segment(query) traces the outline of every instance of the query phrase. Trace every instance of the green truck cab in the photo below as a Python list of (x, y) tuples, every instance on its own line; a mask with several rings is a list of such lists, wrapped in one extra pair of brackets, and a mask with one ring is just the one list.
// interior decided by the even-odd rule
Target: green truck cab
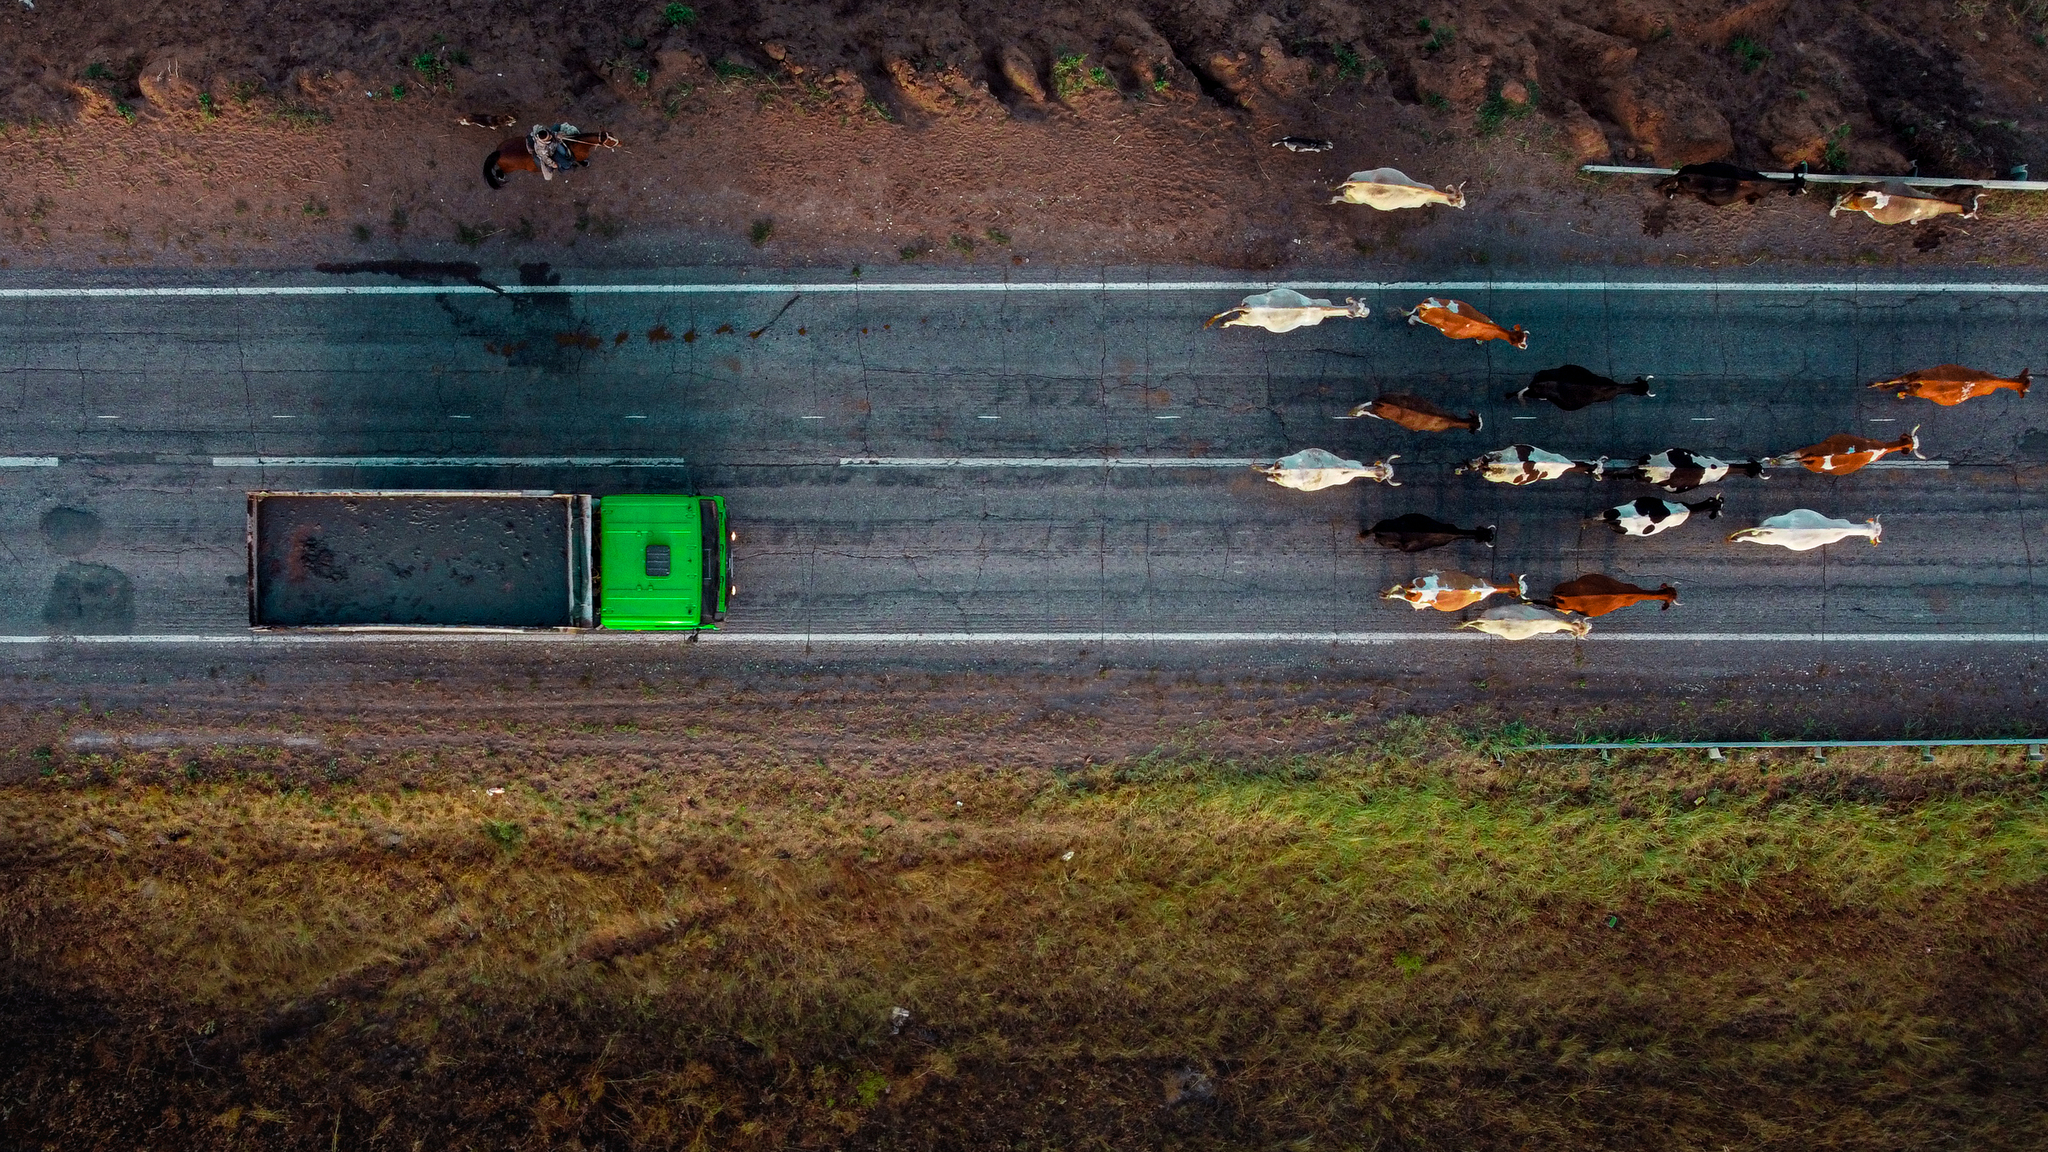
[(723, 497), (630, 495), (602, 497), (597, 502), (599, 552), (597, 570), (598, 626), (608, 629), (642, 631), (713, 630), (724, 617), (731, 590), (729, 544), (735, 538), (727, 524)]
[(257, 629), (408, 630), (707, 631), (719, 628), (732, 594), (731, 544), (735, 541), (723, 497), (691, 495), (589, 495), (529, 492), (371, 490), (322, 492), (257, 492), (247, 495), (250, 623)]

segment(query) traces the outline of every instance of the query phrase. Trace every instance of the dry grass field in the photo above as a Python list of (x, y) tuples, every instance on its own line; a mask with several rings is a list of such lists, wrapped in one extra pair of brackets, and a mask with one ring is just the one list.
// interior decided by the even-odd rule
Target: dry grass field
[(1176, 750), (1062, 771), (949, 760), (923, 772), (750, 758), (675, 767), (530, 743), (343, 755), (245, 746), (86, 753), (62, 742), (9, 748), (12, 783), (1, 787), (0, 1144), (10, 1148), (1658, 1148), (2038, 1148), (2047, 1143), (2048, 805), (2039, 768), (2008, 752), (1837, 754), (1832, 761), (1495, 755), (1505, 738), (1411, 718), (1342, 750), (1264, 758)]

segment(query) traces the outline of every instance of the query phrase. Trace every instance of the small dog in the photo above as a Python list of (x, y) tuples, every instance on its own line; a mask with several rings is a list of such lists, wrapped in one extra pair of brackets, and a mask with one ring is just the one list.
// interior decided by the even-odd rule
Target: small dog
[(1329, 151), (1335, 146), (1330, 140), (1295, 136), (1286, 136), (1273, 142), (1272, 146), (1281, 147), (1295, 153), (1313, 153)]
[(473, 112), (458, 119), (458, 126), (472, 126), (490, 130), (501, 130), (509, 128), (516, 124), (519, 118), (513, 113), (498, 114), (477, 113)]

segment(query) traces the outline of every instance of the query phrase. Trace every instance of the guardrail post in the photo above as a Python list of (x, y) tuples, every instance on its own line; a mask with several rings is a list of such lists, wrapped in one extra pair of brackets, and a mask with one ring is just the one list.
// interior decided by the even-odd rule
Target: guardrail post
[(2026, 756), (2027, 761), (2039, 763), (2048, 758), (2044, 756), (2043, 745), (2039, 744), (2030, 744), (2028, 748)]
[(1935, 761), (1935, 753), (1932, 746), (1922, 746), (1921, 762), (1926, 763), (1931, 763)]
[(1723, 762), (1726, 758), (1719, 747), (1710, 747), (1707, 751), (1707, 760), (1714, 762)]
[(1817, 746), (1812, 748), (1812, 759), (1817, 762), (1823, 763), (1827, 762), (1827, 758), (1825, 749)]

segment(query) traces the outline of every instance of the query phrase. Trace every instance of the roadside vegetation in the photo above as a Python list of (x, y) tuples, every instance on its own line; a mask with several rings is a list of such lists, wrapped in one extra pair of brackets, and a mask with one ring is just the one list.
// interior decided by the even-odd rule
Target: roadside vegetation
[(1507, 751), (1521, 735), (1403, 719), (1346, 752), (1223, 758), (1183, 749), (1062, 771), (948, 764), (913, 773), (740, 757), (711, 768), (573, 751), (573, 733), (506, 746), (342, 754), (248, 748), (83, 754), (63, 745), (15, 748), (0, 808), (5, 997), (0, 999), (0, 1136), (23, 1147), (508, 1148), (829, 1147), (2040, 1148), (2048, 1139), (2039, 1085), (2048, 1081), (2048, 805), (2039, 771), (2018, 753), (1836, 753), (1831, 761), (1538, 755)]

